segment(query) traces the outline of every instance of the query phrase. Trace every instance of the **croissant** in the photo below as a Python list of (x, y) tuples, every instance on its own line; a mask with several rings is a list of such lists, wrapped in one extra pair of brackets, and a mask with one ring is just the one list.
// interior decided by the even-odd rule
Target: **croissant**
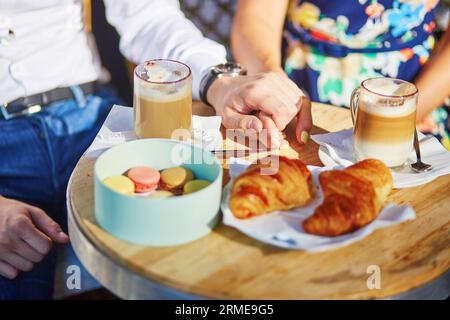
[[(274, 171), (269, 174), (265, 174), (260, 170), (264, 167), (268, 168), (268, 165), (256, 164), (251, 166), (241, 175), (234, 182), (231, 193), (230, 206), (233, 214), (238, 218), (243, 219), (261, 215), (267, 213), (278, 210), (288, 210), (292, 208), (302, 206), (309, 202), (313, 196), (313, 190), (312, 177), (311, 173), (303, 162), (299, 160), (294, 160), (280, 156), (279, 158), (279, 166)], [(267, 163), (263, 159), (261, 163)]]
[(303, 223), (303, 229), (308, 233), (325, 236), (336, 236), (348, 233), (358, 229), (373, 221), (378, 215), (393, 186), (393, 181), (392, 176), (388, 168), (380, 160), (369, 159), (357, 163), (343, 170), (335, 170), (322, 172), (319, 176), (319, 181), (324, 194), (324, 201), (315, 211), (313, 215), (306, 219)]

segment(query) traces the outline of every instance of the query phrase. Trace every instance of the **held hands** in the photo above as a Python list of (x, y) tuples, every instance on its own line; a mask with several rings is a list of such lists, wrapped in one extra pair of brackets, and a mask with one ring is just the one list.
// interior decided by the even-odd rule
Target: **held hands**
[(309, 100), (297, 86), (286, 76), (276, 72), (270, 72), (251, 76), (223, 77), (215, 81), (208, 91), (208, 100), (214, 107), (218, 115), (222, 117), (225, 128), (252, 129), (259, 132), (263, 129), (267, 129), (269, 138), (268, 146), (279, 147), (281, 139), (280, 133), (297, 115), (296, 134), (297, 140), (301, 143), (306, 143), (312, 126), (311, 105)]
[(62, 231), (60, 226), (46, 215), (46, 213), (40, 209), (21, 202), (5, 198), (0, 196), (0, 275), (9, 279), (15, 279), (21, 271), (26, 272), (31, 271), (35, 263), (40, 262), (50, 251), (52, 245), (52, 241), (63, 244), (69, 241), (68, 236)]

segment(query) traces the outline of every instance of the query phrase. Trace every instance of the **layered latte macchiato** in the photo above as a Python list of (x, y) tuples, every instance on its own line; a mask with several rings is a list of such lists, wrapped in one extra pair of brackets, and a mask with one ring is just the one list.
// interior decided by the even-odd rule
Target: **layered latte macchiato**
[(382, 160), (387, 166), (392, 167), (402, 166), (407, 160), (413, 149), (413, 142), (416, 118), (417, 90), (414, 85), (396, 79), (380, 78), (369, 79), (364, 82), (359, 90), (359, 94), (355, 116), (353, 139), (355, 156), (358, 161), (369, 158), (374, 158)]
[(134, 129), (137, 136), (141, 138), (172, 138), (175, 131), (181, 129), (190, 132), (191, 128), (192, 112), (192, 81), (190, 69), (185, 65), (176, 61), (164, 60), (154, 60), (145, 63), (137, 67), (135, 73), (134, 104)]

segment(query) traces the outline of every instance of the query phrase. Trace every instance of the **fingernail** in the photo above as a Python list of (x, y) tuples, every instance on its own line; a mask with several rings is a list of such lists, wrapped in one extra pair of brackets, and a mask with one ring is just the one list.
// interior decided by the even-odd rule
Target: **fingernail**
[(305, 145), (308, 142), (309, 138), (309, 133), (305, 131), (302, 131), (300, 138), (300, 139)]
[(250, 123), (250, 129), (253, 129), (257, 131), (258, 132), (260, 132), (262, 129), (260, 123), (260, 122), (255, 119), (253, 119)]
[(67, 238), (68, 239), (69, 238), (67, 234), (61, 231), (61, 232), (58, 233), (58, 237), (59, 236), (62, 238)]

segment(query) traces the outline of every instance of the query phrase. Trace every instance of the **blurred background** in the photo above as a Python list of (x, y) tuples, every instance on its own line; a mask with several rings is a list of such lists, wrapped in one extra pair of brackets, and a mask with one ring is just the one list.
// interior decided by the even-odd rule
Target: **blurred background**
[[(103, 1), (97, 0), (92, 0), (92, 30), (95, 36), (100, 55), (104, 66), (111, 74), (111, 81), (117, 90), (118, 95), (130, 106), (132, 105), (132, 91), (126, 62), (119, 52), (119, 38), (117, 33), (113, 27), (106, 22), (105, 11)], [(234, 10), (237, 0), (181, 0), (180, 3), (184, 12), (199, 28), (206, 36), (223, 44), (228, 47), (229, 43), (229, 36), (232, 20)]]
[[(124, 100), (127, 105), (132, 106), (132, 93), (127, 66), (125, 60), (121, 55), (118, 48), (119, 44), (119, 38), (115, 29), (108, 24), (105, 17), (105, 10), (103, 1), (99, 0), (92, 0), (92, 30), (95, 36), (103, 64), (110, 72), (112, 77), (111, 81), (116, 88), (119, 96)], [(236, 6), (237, 0), (180, 0), (181, 7), (185, 14), (206, 36), (223, 44), (229, 48), (229, 37), (233, 14)], [(438, 20), (442, 28), (446, 28), (449, 23), (449, 15), (450, 0), (441, 0), (441, 9), (438, 14)]]

